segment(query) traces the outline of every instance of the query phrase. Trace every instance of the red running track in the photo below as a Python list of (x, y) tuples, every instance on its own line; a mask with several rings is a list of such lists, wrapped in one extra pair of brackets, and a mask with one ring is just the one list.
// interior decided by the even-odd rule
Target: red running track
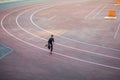
[[(1, 24), (1, 32), (0, 41), (14, 49), (13, 53), (0, 61), (1, 66), (0, 67), (0, 71), (1, 71), (0, 75), (2, 75), (1, 80), (7, 80), (5, 79), (14, 80), (12, 79), (19, 80), (31, 80), (35, 79), (40, 80), (77, 80), (102, 80), (100, 79), (107, 80), (119, 80), (120, 72), (120, 62), (119, 64), (120, 58), (119, 29), (119, 14), (118, 19), (114, 20), (106, 20), (103, 18), (106, 14), (107, 10), (113, 8), (119, 11), (119, 7), (113, 5), (114, 1), (113, 0), (105, 1), (104, 0), (98, 1), (88, 1), (84, 2), (74, 1), (73, 0), (69, 1), (65, 1), (59, 1), (33, 5), (29, 5), (5, 11), (0, 14)], [(49, 39), (50, 34), (54, 34), (55, 36), (54, 54), (50, 57), (49, 52), (44, 46), (47, 42), (48, 37)]]

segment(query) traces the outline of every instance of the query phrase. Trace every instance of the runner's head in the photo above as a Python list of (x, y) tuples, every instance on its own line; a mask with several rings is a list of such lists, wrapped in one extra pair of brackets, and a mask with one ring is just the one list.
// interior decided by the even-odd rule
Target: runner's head
[(52, 38), (54, 35), (51, 35)]

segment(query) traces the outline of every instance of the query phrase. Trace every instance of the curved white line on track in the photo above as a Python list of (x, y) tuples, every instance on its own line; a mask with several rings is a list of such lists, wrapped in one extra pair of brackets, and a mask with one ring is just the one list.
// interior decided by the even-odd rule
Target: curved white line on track
[[(34, 47), (40, 49), (44, 51), (47, 51), (48, 53), (48, 50), (37, 46), (23, 40), (18, 38), (9, 32), (4, 28), (3, 22), (7, 16), (13, 13), (14, 13), (14, 11), (10, 13), (9, 13), (2, 18), (1, 22), (1, 26), (4, 31), (11, 36), (16, 39), (26, 44)], [(106, 65), (93, 62), (80, 59), (73, 57), (65, 55), (55, 52), (54, 51), (55, 54), (68, 58), (79, 61), (88, 63), (100, 66), (108, 68), (120, 70), (120, 68)]]
[[(57, 45), (63, 46), (63, 47), (69, 48), (74, 50), (78, 50), (78, 51), (87, 52), (87, 53), (95, 54), (95, 55), (99, 55), (100, 56), (116, 59), (120, 60), (120, 58), (117, 57), (113, 57), (113, 56), (105, 55), (100, 53), (92, 52), (92, 51), (88, 51), (89, 50), (79, 49), (80, 48), (70, 47), (71, 46), (63, 45), (63, 44), (60, 44), (55, 42)], [(23, 28), (22, 28), (22, 26), (18, 23), (18, 19), (20, 16), (23, 15), (25, 12), (28, 12), (29, 10), (27, 10), (18, 15), (16, 18), (16, 22), (18, 26), (21, 30), (25, 31), (26, 33), (31, 34), (33, 36), (41, 39), (47, 41), (47, 39), (43, 38), (42, 37), (35, 35), (34, 34), (28, 31)], [(46, 8), (43, 8), (43, 9), (46, 9)], [(31, 9), (30, 10), (31, 10)], [(41, 9), (42, 10), (42, 9)]]
[[(93, 54), (102, 56), (111, 58), (120, 60), (120, 58), (106, 55), (99, 53), (97, 53), (90, 51), (85, 50), (72, 47), (65, 45), (57, 43), (56, 44), (67, 48), (71, 48), (72, 49), (81, 51)], [(35, 37), (39, 38), (43, 40), (47, 40), (46, 41), (48, 40), (39, 36), (35, 35), (32, 33), (28, 31), (23, 28), (22, 29), (22, 25), (21, 27), (20, 24), (18, 22), (18, 18), (26, 12), (30, 10), (27, 10), (17, 16), (16, 21), (17, 24), (19, 28), (26, 32), (27, 33), (28, 33)]]
[[(31, 15), (30, 19), (34, 26), (34, 25), (40, 29), (51, 34), (53, 34), (59, 37), (66, 39), (71, 41), (79, 43), (86, 44), (86, 45), (95, 46), (96, 47), (104, 48), (104, 49), (113, 50), (113, 51), (119, 51), (120, 52), (120, 50), (119, 49), (111, 48), (110, 47), (100, 46), (100, 45), (90, 44), (91, 43), (82, 42), (74, 39), (66, 38), (68, 37), (60, 36), (60, 35), (57, 35), (49, 31), (48, 31), (43, 28), (39, 26), (37, 24), (35, 24), (35, 22), (33, 21), (33, 17), (37, 12), (42, 11), (41, 9), (37, 10)], [(52, 7), (47, 8), (47, 9), (52, 8)], [(55, 6), (54, 6), (55, 7)], [(43, 10), (44, 10), (44, 9)]]
[[(18, 24), (18, 18), (26, 12), (25, 10), (24, 12), (18, 15), (16, 19), (16, 22), (19, 27), (26, 32), (32, 35), (41, 39), (46, 40), (46, 39), (40, 37), (29, 32), (22, 28), (22, 26), (20, 26), (19, 22)], [(64, 45), (57, 43), (56, 44), (69, 48), (82, 51), (95, 54), (97, 55), (96, 53), (88, 51), (75, 48)], [(112, 58), (116, 59), (120, 59), (120, 58), (118, 58), (110, 56), (99, 54), (98, 55), (99, 55)], [(28, 9), (27, 11), (29, 11)], [(45, 8), (44, 7), (44, 9), (45, 9)]]

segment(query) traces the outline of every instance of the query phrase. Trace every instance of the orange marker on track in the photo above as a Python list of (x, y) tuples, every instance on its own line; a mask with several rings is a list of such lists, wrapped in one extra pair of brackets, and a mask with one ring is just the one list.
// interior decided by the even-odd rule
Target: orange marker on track
[(114, 5), (120, 5), (120, 0), (117, 0), (116, 4)]
[(109, 10), (108, 12), (108, 16), (104, 17), (106, 19), (116, 19), (117, 18), (116, 15), (116, 11), (114, 10)]
[(108, 14), (109, 17), (116, 17), (116, 11), (112, 10), (110, 10)]

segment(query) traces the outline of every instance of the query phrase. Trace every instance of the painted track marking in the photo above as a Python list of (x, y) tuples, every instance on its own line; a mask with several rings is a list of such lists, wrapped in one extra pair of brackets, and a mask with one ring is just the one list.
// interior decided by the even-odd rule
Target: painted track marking
[(106, 5), (104, 6), (102, 6), (104, 7), (100, 9), (96, 14), (97, 15), (95, 15), (91, 18), (95, 19), (95, 17), (101, 13), (105, 8), (106, 7), (108, 6)]
[(101, 7), (103, 6), (101, 5), (99, 6), (94, 9), (87, 15), (86, 15), (84, 19), (88, 19), (88, 17)]
[(119, 31), (120, 29), (120, 22), (116, 30), (114, 35), (114, 39), (116, 39)]
[(55, 15), (49, 18), (48, 19), (49, 21), (52, 20), (58, 16)]

